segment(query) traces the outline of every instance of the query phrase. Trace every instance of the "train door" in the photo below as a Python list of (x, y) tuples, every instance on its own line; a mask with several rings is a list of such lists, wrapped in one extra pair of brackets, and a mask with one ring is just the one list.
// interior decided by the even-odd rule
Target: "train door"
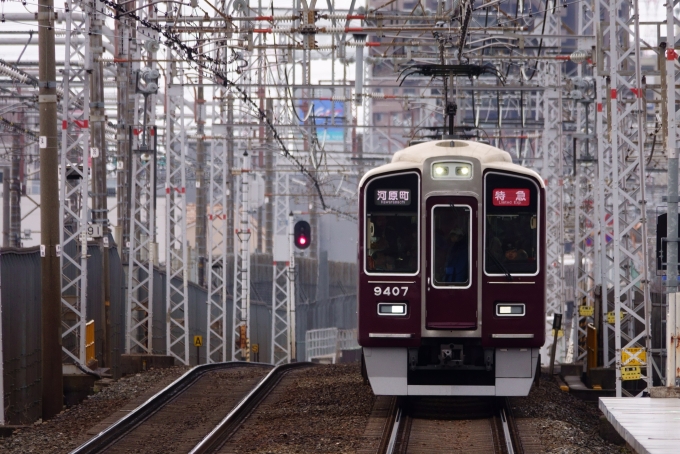
[(426, 328), (432, 330), (476, 330), (478, 322), (478, 310), (477, 267), (477, 200), (471, 197), (439, 196), (429, 198), (427, 202), (427, 255)]

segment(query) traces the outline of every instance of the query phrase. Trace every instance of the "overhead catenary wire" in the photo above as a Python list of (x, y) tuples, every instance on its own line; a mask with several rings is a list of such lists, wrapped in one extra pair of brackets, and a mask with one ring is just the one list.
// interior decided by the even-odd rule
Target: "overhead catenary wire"
[(146, 27), (155, 31), (167, 39), (165, 44), (172, 49), (179, 50), (185, 53), (187, 60), (192, 62), (197, 65), (212, 73), (217, 81), (227, 88), (231, 88), (237, 91), (243, 100), (252, 106), (259, 114), (266, 125), (271, 130), (275, 140), (280, 146), (284, 156), (296, 163), (302, 173), (309, 178), (317, 192), (320, 202), (324, 210), (333, 210), (326, 204), (318, 181), (314, 176), (288, 149), (279, 135), (278, 132), (265, 113), (249, 95), (234, 82), (227, 78), (217, 66), (225, 63), (207, 55), (202, 58), (210, 64), (205, 64), (202, 60), (198, 61), (193, 56), (195, 50), (185, 45), (177, 35), (166, 31), (157, 25), (153, 24), (133, 13), (128, 14), (125, 8), (109, 0), (98, 0), (124, 15), (132, 18)]

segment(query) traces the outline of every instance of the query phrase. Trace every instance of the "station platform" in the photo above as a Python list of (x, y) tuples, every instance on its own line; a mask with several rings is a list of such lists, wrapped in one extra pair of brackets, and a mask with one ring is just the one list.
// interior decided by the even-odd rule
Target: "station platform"
[(633, 398), (599, 397), (599, 408), (621, 436), (638, 453), (653, 454), (680, 453), (680, 398)]

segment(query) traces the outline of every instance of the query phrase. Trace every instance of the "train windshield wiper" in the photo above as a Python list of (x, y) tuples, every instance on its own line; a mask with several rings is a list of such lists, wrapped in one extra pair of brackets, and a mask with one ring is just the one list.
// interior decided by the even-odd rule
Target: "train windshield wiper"
[(494, 254), (490, 252), (489, 254), (496, 264), (501, 268), (508, 280), (512, 281), (513, 279), (512, 275), (502, 263)]

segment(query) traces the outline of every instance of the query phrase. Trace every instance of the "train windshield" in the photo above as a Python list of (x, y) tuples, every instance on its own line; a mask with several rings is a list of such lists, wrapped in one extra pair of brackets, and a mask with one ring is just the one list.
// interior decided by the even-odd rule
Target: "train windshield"
[(434, 206), (432, 213), (433, 262), (433, 279), (436, 286), (467, 286), (470, 278), (471, 244), (471, 211), (469, 206), (452, 205)]
[(539, 246), (538, 241), (539, 236), (538, 221), (539, 194), (537, 185), (529, 178), (497, 173), (488, 173), (485, 178), (485, 270), (487, 274), (506, 274), (535, 275), (538, 271)]
[(365, 193), (366, 206), (365, 231), (365, 247), (366, 253), (365, 264), (367, 273), (386, 274), (414, 274), (418, 272), (418, 219), (419, 195), (419, 183), (418, 174), (408, 173), (376, 178), (367, 185)]

